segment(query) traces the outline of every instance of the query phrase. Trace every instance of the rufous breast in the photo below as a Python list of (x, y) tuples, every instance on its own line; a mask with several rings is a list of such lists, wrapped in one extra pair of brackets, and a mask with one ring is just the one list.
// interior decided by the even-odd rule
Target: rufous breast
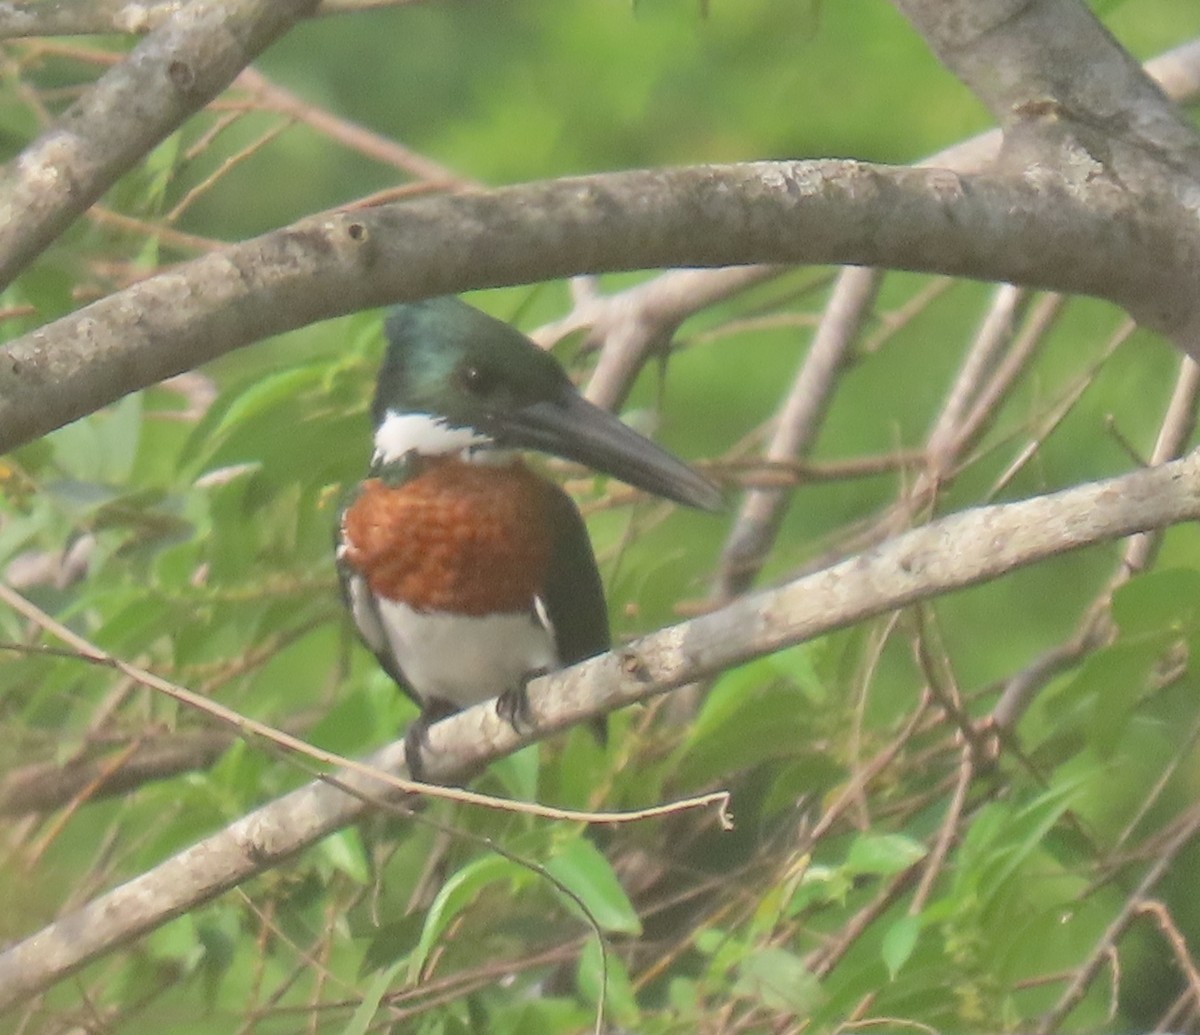
[(415, 476), (395, 485), (378, 478), (367, 479), (342, 519), (343, 561), (361, 574), (375, 594), (422, 611), (440, 611), (473, 616), (530, 611), (542, 590), (552, 552), (554, 532), (548, 521), (550, 485), (519, 461), (498, 465), (469, 463), (456, 457), (423, 459)]

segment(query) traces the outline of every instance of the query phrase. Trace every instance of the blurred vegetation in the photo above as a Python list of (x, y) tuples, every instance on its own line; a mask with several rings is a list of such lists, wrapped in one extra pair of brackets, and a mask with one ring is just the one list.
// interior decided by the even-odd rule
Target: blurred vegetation
[[(1115, 572), (1119, 545), (1088, 551), (753, 662), (718, 679), (690, 727), (666, 722), (660, 704), (616, 714), (605, 749), (580, 731), (504, 761), (478, 781), (487, 791), (566, 805), (623, 809), (717, 786), (733, 789), (737, 830), (724, 834), (688, 818), (589, 834), (527, 818), (432, 805), (430, 815), (544, 865), (586, 904), (608, 935), (608, 1011), (619, 1025), (642, 1032), (833, 1030), (857, 1022), (949, 1031), (1027, 1030), (1052, 1007), (1196, 797), (1199, 686), (1192, 664), (1200, 547), (1191, 528), (1169, 533), (1155, 567), (1117, 592), (1117, 635), (1053, 679), (994, 760), (979, 758), (946, 859), (919, 892), (965, 753), (963, 731), (922, 696), (936, 671), (976, 720), (988, 716), (1003, 681), (1070, 637)], [(396, 736), (412, 710), (352, 637), (337, 598), (329, 545), (336, 498), (362, 474), (369, 450), (366, 409), (382, 344), (375, 312), (292, 333), (135, 396), (19, 450), (0, 467), (0, 569), (28, 598), (104, 649), (335, 751), (358, 756)], [(987, 114), (884, 2), (525, 0), (418, 5), (308, 21), (263, 57), (257, 71), (310, 106), (408, 147), (464, 179), (495, 184), (624, 167), (826, 154), (909, 163), (988, 127)], [(330, 838), (286, 867), (183, 917), (54, 989), (7, 1030), (275, 1031), (566, 1032), (589, 1028), (599, 987), (599, 951), (574, 907), (535, 871), (421, 824), (380, 819)], [(409, 180), (359, 147), (272, 111), (256, 83), (244, 83), (158, 148), (0, 299), (3, 340), (172, 262)], [(1179, 362), (1169, 346), (1140, 331), (1110, 349), (1124, 316), (1097, 301), (1070, 301), (933, 513), (1030, 495), (1127, 470), (1151, 451)], [(307, 778), (280, 759), (236, 742), (213, 763), (108, 799), (88, 788), (52, 814), (12, 817), (0, 851), (0, 942), (15, 940)], [(682, 327), (669, 363), (648, 366), (627, 405), (634, 420), (653, 415), (665, 444), (688, 458), (718, 460), (760, 443), (828, 297), (828, 271), (799, 270), (696, 316)], [(886, 278), (853, 367), (839, 386), (812, 460), (827, 464), (920, 448), (993, 289), (896, 273)], [(16, 614), (0, 612), (0, 772), (121, 752), (206, 727), (203, 719), (84, 661), (11, 648), (42, 641)], [(620, 507), (603, 480), (576, 477), (622, 639), (669, 623), (706, 595), (729, 522), (642, 502)], [(1195, 1029), (1168, 933), (1200, 946), (1193, 845), (1155, 890), (1164, 908), (1134, 925), (1062, 1029), (1123, 1031), (1172, 1017), (1175, 1030)], [(895, 464), (881, 474), (803, 479), (760, 582), (771, 582), (854, 547), (916, 475)], [(8, 159), (129, 41), (76, 38), (0, 45), (0, 159)], [(1200, 7), (1171, 0), (1131, 0), (1098, 8), (1127, 48), (1144, 58), (1200, 33)], [(488, 292), (471, 300), (529, 330), (568, 310), (563, 283)], [(582, 380), (593, 360), (569, 342), (562, 356)], [(995, 484), (1032, 440), (1038, 446), (1000, 490)], [(645, 278), (602, 277), (607, 292)]]

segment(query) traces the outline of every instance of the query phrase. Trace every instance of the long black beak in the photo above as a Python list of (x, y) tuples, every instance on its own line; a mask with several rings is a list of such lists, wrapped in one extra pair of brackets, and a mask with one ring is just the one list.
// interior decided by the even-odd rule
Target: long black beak
[(639, 488), (686, 505), (710, 511), (719, 510), (723, 504), (722, 495), (715, 485), (683, 462), (631, 429), (610, 413), (592, 404), (571, 390), (552, 402), (537, 402), (503, 415), (496, 437), (504, 444), (538, 450), (578, 462)]

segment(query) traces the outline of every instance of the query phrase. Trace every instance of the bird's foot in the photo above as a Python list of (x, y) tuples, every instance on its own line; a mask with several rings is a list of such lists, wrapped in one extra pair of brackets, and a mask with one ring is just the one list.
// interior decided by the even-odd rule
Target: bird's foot
[(413, 781), (421, 783), (427, 782), (425, 778), (425, 769), (422, 752), (428, 747), (428, 725), (421, 717), (409, 724), (404, 736), (405, 754), (405, 764)]
[(417, 782), (427, 782), (423, 753), (429, 749), (428, 731), (433, 724), (454, 713), (457, 709), (444, 700), (432, 699), (426, 702), (420, 715), (409, 724), (404, 736), (406, 766), (412, 779)]
[(525, 673), (518, 685), (504, 692), (497, 698), (496, 709), (499, 717), (510, 724), (517, 733), (523, 735), (530, 733), (535, 727), (527, 690), (529, 682), (548, 673), (549, 669), (541, 668)]

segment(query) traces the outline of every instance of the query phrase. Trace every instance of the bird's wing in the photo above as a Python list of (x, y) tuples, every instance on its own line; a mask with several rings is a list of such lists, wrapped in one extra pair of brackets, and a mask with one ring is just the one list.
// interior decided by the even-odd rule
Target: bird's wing
[(566, 666), (607, 651), (611, 643), (606, 601), (589, 536), (581, 516), (571, 498), (556, 486), (551, 486), (549, 494), (556, 539), (544, 591), (545, 608), (551, 624), (560, 663)]
[[(564, 491), (552, 485), (549, 493), (554, 524), (557, 534), (543, 595), (543, 599), (560, 663), (567, 666), (607, 651), (611, 644), (606, 600), (590, 539), (582, 518), (574, 503)], [(607, 742), (606, 716), (596, 716), (588, 725), (601, 746)]]
[(359, 636), (374, 655), (385, 672), (417, 705), (423, 707), (423, 703), (411, 687), (391, 649), (380, 612), (378, 600), (368, 585), (365, 578), (341, 557), (341, 515), (334, 530), (336, 566), (343, 602), (354, 623)]

